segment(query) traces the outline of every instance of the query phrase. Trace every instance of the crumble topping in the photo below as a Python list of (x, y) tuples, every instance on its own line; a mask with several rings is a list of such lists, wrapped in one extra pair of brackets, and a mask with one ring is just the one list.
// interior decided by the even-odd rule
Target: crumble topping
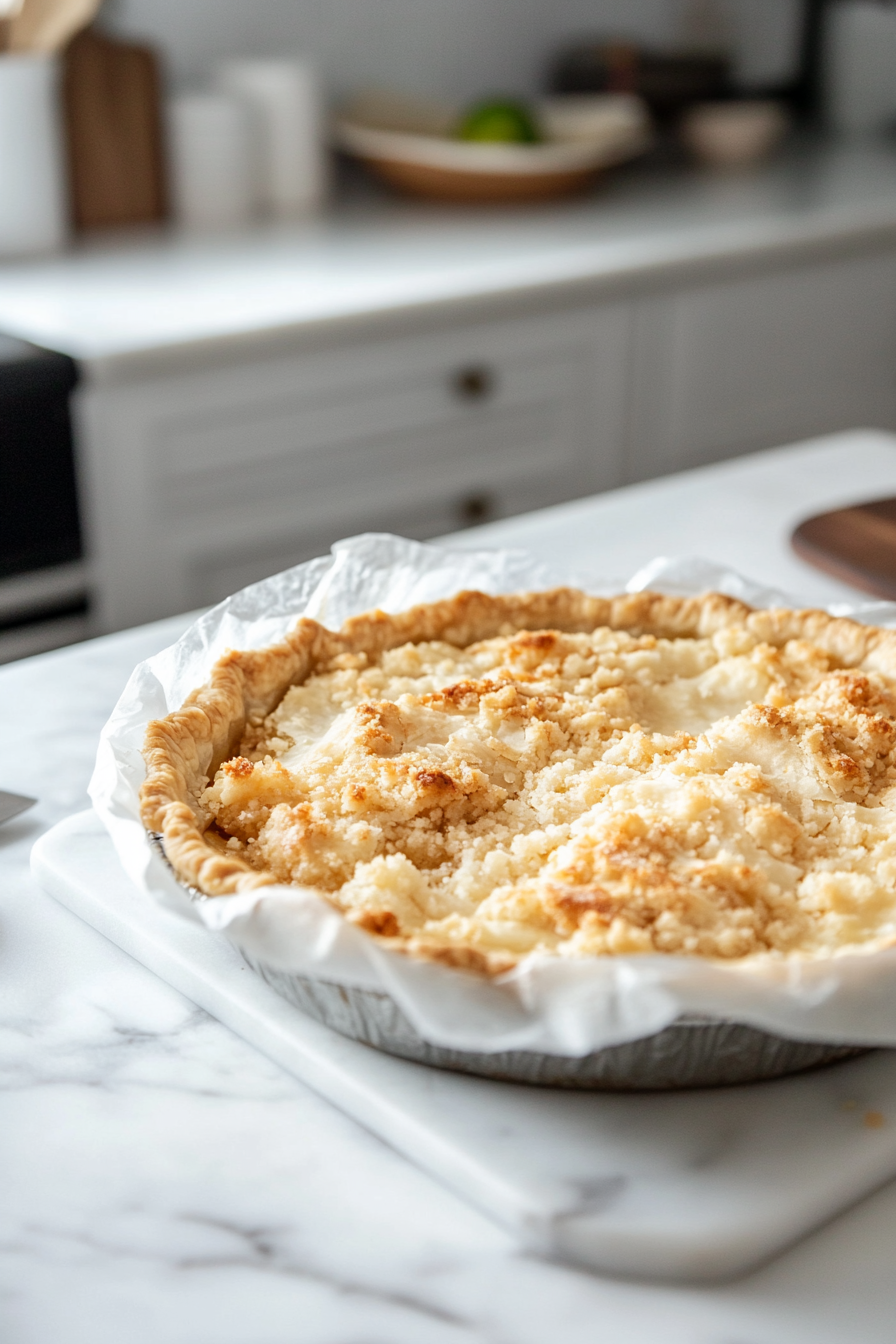
[(882, 672), (845, 668), (808, 639), (767, 644), (743, 625), (731, 625), (705, 637), (662, 638), (603, 627), (584, 634), (540, 629), (459, 646), (437, 641), (411, 643), (379, 653), (340, 653), (288, 691), (270, 715), (250, 717), (237, 754), (222, 765), (197, 801), (202, 817), (215, 823), (222, 845), (279, 882), (315, 887), (359, 926), (427, 955), (442, 947), (515, 959), (536, 949), (561, 956), (658, 952), (736, 959), (763, 954), (822, 955), (896, 936), (896, 684)]

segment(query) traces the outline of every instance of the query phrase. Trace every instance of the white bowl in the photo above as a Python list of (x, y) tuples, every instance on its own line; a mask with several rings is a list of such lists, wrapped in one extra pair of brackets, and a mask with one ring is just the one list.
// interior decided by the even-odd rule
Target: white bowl
[(682, 140), (694, 155), (706, 164), (719, 167), (741, 167), (755, 164), (768, 156), (780, 141), (788, 127), (788, 116), (780, 104), (770, 101), (736, 101), (694, 105), (684, 116), (681, 126)]
[(647, 107), (642, 98), (630, 93), (612, 94), (581, 94), (559, 95), (543, 99), (536, 104), (537, 120), (542, 133), (549, 142), (589, 143), (593, 146), (614, 146), (639, 139), (646, 140), (650, 133), (650, 119)]

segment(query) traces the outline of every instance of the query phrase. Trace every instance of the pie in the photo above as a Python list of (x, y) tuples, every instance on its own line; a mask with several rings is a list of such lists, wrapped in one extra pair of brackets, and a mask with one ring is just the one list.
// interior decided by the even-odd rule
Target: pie
[(369, 611), (334, 632), (305, 618), (274, 648), (228, 652), (183, 707), (148, 726), (142, 812), (181, 880), (213, 898), (279, 884), (315, 891), (385, 947), (495, 975), (531, 953), (567, 958), (650, 953), (694, 955), (731, 964), (757, 958), (813, 958), (878, 949), (896, 941), (896, 633), (814, 611), (756, 610), (718, 593), (682, 599), (646, 593), (603, 599), (562, 589), (497, 598), (473, 591), (395, 615)]

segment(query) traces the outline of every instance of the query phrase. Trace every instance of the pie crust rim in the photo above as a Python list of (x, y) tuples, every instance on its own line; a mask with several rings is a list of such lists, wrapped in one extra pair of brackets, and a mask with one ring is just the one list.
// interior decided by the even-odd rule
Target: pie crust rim
[[(554, 630), (582, 634), (602, 627), (661, 638), (705, 638), (725, 628), (742, 626), (760, 640), (780, 647), (790, 639), (807, 639), (847, 668), (878, 671), (896, 679), (896, 631), (870, 626), (816, 609), (758, 608), (714, 591), (695, 597), (670, 596), (649, 591), (603, 598), (564, 586), (546, 591), (493, 596), (472, 589), (392, 615), (376, 609), (349, 619), (337, 632), (303, 616), (279, 643), (259, 650), (230, 650), (216, 661), (205, 684), (192, 692), (180, 708), (148, 724), (143, 750), (147, 776), (140, 792), (140, 816), (147, 830), (160, 835), (165, 855), (179, 881), (211, 897), (237, 895), (280, 884), (274, 875), (254, 868), (237, 855), (223, 852), (209, 841), (197, 799), (219, 767), (236, 749), (250, 714), (269, 714), (289, 689), (341, 654), (375, 654), (409, 643), (443, 640), (461, 647), (483, 640), (524, 631)], [(381, 945), (428, 960), (493, 975), (512, 969), (522, 958), (506, 951), (491, 952), (417, 936), (388, 936), (367, 931)], [(306, 887), (309, 891), (333, 905), (324, 891)]]

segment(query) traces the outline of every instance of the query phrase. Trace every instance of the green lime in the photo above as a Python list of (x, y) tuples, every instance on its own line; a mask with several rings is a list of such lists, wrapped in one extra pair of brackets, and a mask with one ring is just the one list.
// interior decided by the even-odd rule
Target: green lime
[(511, 100), (489, 100), (474, 105), (463, 116), (457, 131), (458, 138), (470, 141), (531, 144), (537, 142), (540, 137), (533, 114), (525, 104)]

